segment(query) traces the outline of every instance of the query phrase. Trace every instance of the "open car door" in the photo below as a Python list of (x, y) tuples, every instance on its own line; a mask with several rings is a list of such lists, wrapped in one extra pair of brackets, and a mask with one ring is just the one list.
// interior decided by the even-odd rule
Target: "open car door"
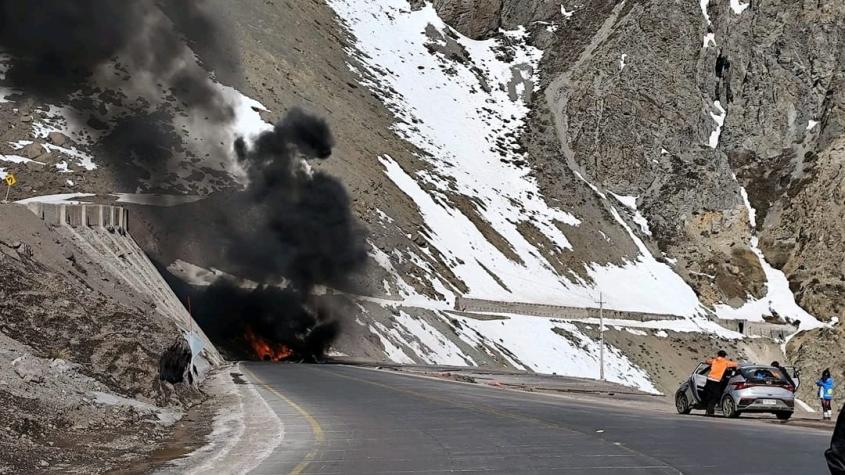
[(704, 389), (707, 379), (707, 375), (710, 369), (710, 365), (706, 363), (700, 363), (693, 372), (690, 377), (689, 385), (688, 386), (690, 390), (692, 399), (690, 400), (700, 403), (704, 400)]
[(793, 385), (794, 389), (793, 393), (797, 391), (800, 386), (800, 374), (797, 368), (791, 366), (782, 367), (786, 376), (786, 380)]

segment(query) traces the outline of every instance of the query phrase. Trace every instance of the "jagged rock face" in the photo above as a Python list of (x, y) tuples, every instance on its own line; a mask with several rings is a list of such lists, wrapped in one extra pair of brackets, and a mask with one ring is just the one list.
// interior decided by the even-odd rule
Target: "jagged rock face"
[[(554, 188), (574, 185), (562, 177), (572, 169), (600, 188), (638, 198), (638, 205), (648, 220), (658, 249), (679, 260), (678, 270), (706, 303), (725, 302), (739, 306), (749, 295), (758, 298), (765, 294), (765, 274), (749, 246), (752, 230), (739, 188), (744, 186), (757, 213), (755, 226), (762, 248), (776, 268), (785, 270), (800, 304), (823, 319), (842, 311), (842, 250), (842, 155), (843, 113), (835, 76), (841, 60), (845, 5), (782, 1), (731, 4), (727, 1), (711, 1), (703, 11), (699, 2), (631, 2), (613, 5), (594, 0), (577, 6), (575, 16), (564, 20), (543, 60), (545, 101), (535, 101), (533, 115), (524, 139), (532, 152), (545, 192), (554, 197), (562, 194)], [(561, 2), (484, 2), (484, 18), (467, 14), (467, 2), (443, 0), (434, 3), (440, 16), (457, 30), (474, 37), (491, 35), (496, 27), (532, 26), (533, 21), (560, 17)], [(553, 118), (560, 149), (550, 146), (549, 118)]]
[(497, 30), (501, 25), (502, 0), (434, 0), (434, 6), (441, 18), (461, 33), (473, 38), (482, 38)]
[(845, 101), (842, 63), (845, 27), (845, 5), (838, 3), (790, 2), (754, 2), (750, 8), (754, 19), (744, 18), (725, 25), (719, 18), (731, 15), (727, 8), (710, 9), (716, 25), (722, 24), (715, 37), (723, 36), (720, 58), (724, 58), (721, 78), (710, 82), (728, 103), (728, 113), (720, 147), (727, 155), (739, 179), (748, 189), (751, 202), (758, 211), (757, 223), (761, 238), (761, 247), (774, 266), (783, 269), (789, 278), (799, 304), (821, 319), (827, 319), (843, 312), (843, 225), (843, 183), (842, 168)]
[[(474, 39), (480, 39), (492, 36), (501, 28), (512, 29), (539, 21), (545, 21), (561, 15), (561, 5), (559, 0), (434, 0), (433, 4), (439, 16), (452, 27), (464, 35)], [(418, 8), (426, 3), (422, 0), (410, 0), (412, 8)]]

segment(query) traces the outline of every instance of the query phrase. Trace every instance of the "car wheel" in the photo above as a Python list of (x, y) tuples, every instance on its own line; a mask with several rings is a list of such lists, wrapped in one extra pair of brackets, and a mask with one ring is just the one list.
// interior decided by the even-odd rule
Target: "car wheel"
[(737, 418), (741, 414), (737, 410), (736, 405), (734, 401), (730, 396), (726, 396), (722, 401), (722, 410), (725, 417), (732, 418)]
[(776, 415), (777, 419), (785, 421), (790, 419), (793, 413), (791, 412), (778, 412), (774, 415)]
[(676, 393), (676, 409), (679, 414), (689, 414), (692, 409), (685, 394), (683, 393)]

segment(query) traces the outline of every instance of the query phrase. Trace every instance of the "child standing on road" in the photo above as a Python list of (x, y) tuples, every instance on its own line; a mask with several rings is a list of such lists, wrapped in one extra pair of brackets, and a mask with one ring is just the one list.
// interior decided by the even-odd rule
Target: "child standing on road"
[(829, 369), (825, 369), (822, 374), (820, 379), (815, 383), (819, 388), (819, 397), (823, 411), (823, 420), (830, 420), (832, 412), (831, 408), (831, 404), (833, 397), (833, 392), (834, 382)]

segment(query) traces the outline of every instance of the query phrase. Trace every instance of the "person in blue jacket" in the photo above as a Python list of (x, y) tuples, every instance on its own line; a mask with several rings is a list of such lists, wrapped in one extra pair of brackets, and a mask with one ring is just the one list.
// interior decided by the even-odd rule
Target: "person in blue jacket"
[(830, 420), (832, 412), (831, 408), (831, 404), (833, 397), (833, 392), (834, 382), (829, 369), (825, 369), (822, 373), (821, 378), (815, 383), (819, 388), (819, 397), (823, 411), (823, 419)]

